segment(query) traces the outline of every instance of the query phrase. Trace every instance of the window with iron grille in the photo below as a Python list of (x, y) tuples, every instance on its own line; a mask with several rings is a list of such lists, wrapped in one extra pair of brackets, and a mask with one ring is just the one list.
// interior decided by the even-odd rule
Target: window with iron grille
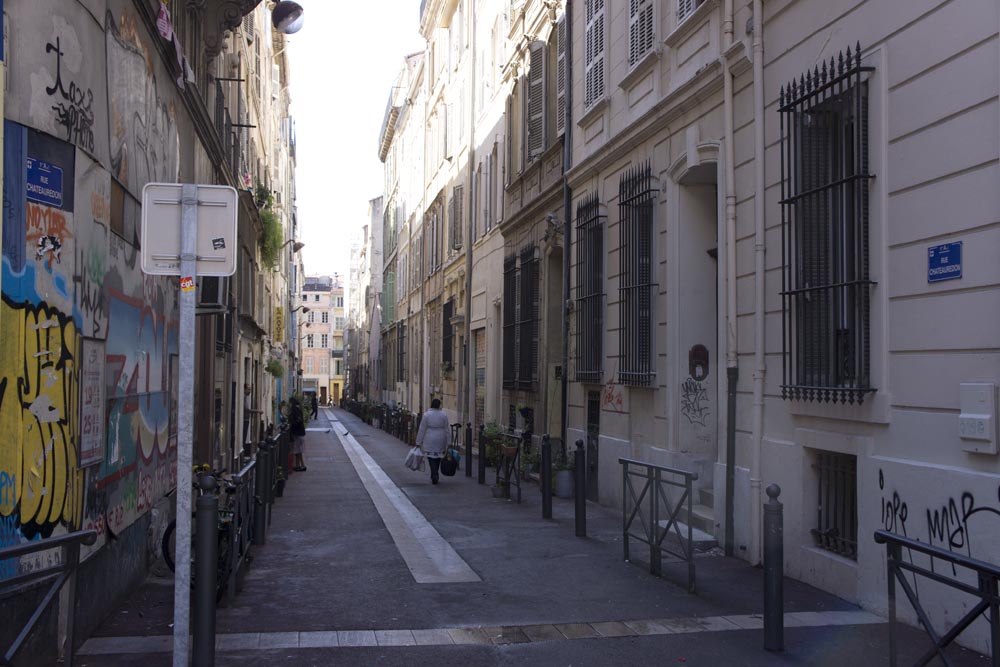
[(443, 327), (442, 344), (442, 364), (450, 369), (453, 363), (453, 343), (454, 327), (451, 320), (454, 314), (454, 299), (452, 298), (445, 303), (442, 312)]
[(454, 186), (449, 207), (449, 214), (451, 247), (456, 250), (461, 249), (463, 243), (464, 211), (464, 186)]
[(852, 54), (851, 49), (780, 90), (782, 176), (783, 318), (783, 371), (782, 394), (785, 399), (860, 403), (872, 391), (870, 369), (870, 293), (873, 283), (869, 274), (869, 194), (867, 73), (873, 69), (861, 66), (860, 47)]
[(519, 252), (510, 252), (504, 262), (503, 341), (503, 382), (505, 388), (530, 388), (538, 379), (539, 315), (539, 303), (540, 265), (536, 245), (528, 245)]
[(516, 363), (517, 349), (517, 320), (516, 316), (517, 308), (517, 260), (515, 255), (509, 255), (504, 261), (503, 296), (503, 387), (508, 388), (516, 387), (517, 377), (517, 367)]
[(634, 67), (648, 53), (654, 48), (654, 2), (650, 0), (630, 0), (629, 17), (630, 24), (629, 35), (629, 68)]
[(605, 90), (604, 56), (605, 52), (605, 13), (604, 8), (605, 0), (587, 0), (585, 7), (586, 20), (585, 39), (585, 83), (584, 108), (589, 109), (605, 96)]
[(857, 560), (857, 532), (858, 526), (857, 505), (857, 457), (853, 455), (824, 451), (816, 452), (816, 458), (813, 467), (816, 475), (817, 487), (817, 515), (815, 527), (811, 529), (815, 545), (820, 548), (854, 560)]
[(428, 332), (430, 344), (429, 355), (430, 353), (429, 379), (431, 387), (439, 387), (441, 382), (442, 348), (436, 343), (441, 340), (442, 330), (441, 312), (442, 308), (439, 306), (435, 306), (429, 310), (428, 317)]
[(398, 334), (397, 347), (397, 373), (396, 380), (399, 382), (405, 382), (406, 378), (406, 340), (407, 326), (405, 322), (400, 324), (397, 330)]
[(629, 170), (620, 178), (619, 193), (621, 276), (619, 292), (619, 343), (619, 383), (636, 386), (649, 386), (653, 383), (655, 372), (652, 344), (653, 306), (656, 285), (653, 281), (653, 233), (654, 211), (657, 189), (653, 179), (649, 162)]
[(597, 195), (593, 194), (579, 202), (577, 207), (576, 272), (576, 381), (598, 383), (602, 380), (602, 344), (604, 320), (604, 233), (606, 218), (603, 214)]

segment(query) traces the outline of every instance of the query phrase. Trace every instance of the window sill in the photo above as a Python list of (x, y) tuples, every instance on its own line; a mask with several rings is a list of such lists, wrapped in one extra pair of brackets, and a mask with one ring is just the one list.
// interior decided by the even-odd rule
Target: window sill
[(797, 416), (807, 416), (848, 421), (857, 421), (878, 424), (890, 424), (890, 416), (891, 396), (884, 392), (878, 392), (868, 398), (860, 405), (847, 405), (836, 403), (821, 403), (798, 400), (786, 400), (790, 414)]
[(690, 14), (668, 35), (664, 41), (665, 45), (670, 48), (675, 48), (697, 30), (703, 24), (704, 20), (716, 10), (718, 6), (718, 0), (706, 0)]
[(577, 121), (577, 125), (582, 128), (589, 125), (602, 115), (604, 110), (609, 105), (609, 97), (605, 95), (594, 103), (591, 108), (586, 111)]
[(641, 57), (619, 84), (619, 87), (624, 90), (629, 90), (649, 73), (659, 59), (660, 55), (660, 49), (654, 47)]

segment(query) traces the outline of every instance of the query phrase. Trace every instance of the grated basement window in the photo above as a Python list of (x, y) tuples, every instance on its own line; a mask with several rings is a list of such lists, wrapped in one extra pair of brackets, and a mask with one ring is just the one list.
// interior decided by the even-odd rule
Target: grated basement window
[(858, 527), (857, 506), (857, 456), (830, 452), (819, 452), (814, 467), (818, 483), (817, 514), (817, 525), (811, 531), (816, 546), (820, 548), (853, 560), (857, 560), (857, 531)]
[(577, 245), (576, 282), (577, 293), (576, 306), (576, 382), (600, 383), (602, 378), (602, 344), (604, 320), (604, 231), (606, 216), (602, 215), (598, 196), (594, 194), (578, 203), (576, 214)]
[(780, 89), (783, 272), (782, 277), (783, 323), (783, 372), (782, 393), (783, 399), (862, 403), (867, 393), (874, 392), (870, 375), (870, 309), (869, 208), (868, 95), (865, 74), (874, 68), (861, 66), (860, 44), (853, 53), (849, 50)]
[(654, 206), (657, 190), (652, 177), (649, 162), (629, 170), (621, 177), (619, 189), (621, 275), (619, 292), (620, 324), (619, 383), (635, 386), (650, 386), (654, 379), (652, 344), (652, 309), (655, 284), (652, 279), (653, 221)]

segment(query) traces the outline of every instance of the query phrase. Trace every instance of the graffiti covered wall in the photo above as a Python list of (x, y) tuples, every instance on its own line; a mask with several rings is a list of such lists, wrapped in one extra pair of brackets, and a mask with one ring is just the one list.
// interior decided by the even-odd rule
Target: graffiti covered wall
[[(176, 425), (172, 417), (176, 388), (178, 303), (176, 286), (167, 278), (143, 276), (139, 266), (140, 194), (146, 181), (178, 181), (180, 158), (174, 82), (155, 66), (158, 56), (129, 4), (45, 0), (14, 0), (8, 13), (25, 28), (17, 33), (49, 36), (42, 44), (20, 44), (10, 70), (12, 105), (4, 129), (2, 294), (0, 298), (0, 418), (0, 547), (83, 528), (98, 530), (98, 544), (84, 551), (87, 557), (120, 536), (176, 485)], [(41, 560), (0, 562), (0, 581), (37, 566)]]

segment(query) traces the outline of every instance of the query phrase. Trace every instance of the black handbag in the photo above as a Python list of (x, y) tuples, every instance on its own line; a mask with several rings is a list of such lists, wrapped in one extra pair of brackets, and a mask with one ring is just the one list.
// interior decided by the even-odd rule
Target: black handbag
[(440, 463), (440, 471), (442, 475), (449, 476), (453, 476), (456, 474), (458, 467), (458, 462), (449, 450)]

